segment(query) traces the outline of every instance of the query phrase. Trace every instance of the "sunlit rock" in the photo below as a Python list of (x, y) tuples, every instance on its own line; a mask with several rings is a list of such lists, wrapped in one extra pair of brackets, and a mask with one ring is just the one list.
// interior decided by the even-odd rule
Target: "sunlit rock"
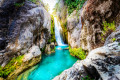
[[(105, 41), (102, 40), (103, 36), (100, 35), (104, 34), (102, 32), (104, 25), (103, 27), (103, 22), (107, 21), (108, 22), (110, 23), (114, 21), (116, 22), (116, 24), (120, 23), (119, 20), (120, 19), (116, 20), (118, 17), (120, 8), (119, 2), (120, 2), (119, 0), (91, 0), (93, 1), (89, 0), (87, 2), (87, 3), (83, 9), (81, 18), (82, 22), (82, 28), (80, 36), (81, 37), (80, 40), (80, 46), (85, 50), (91, 51), (93, 49), (103, 46)], [(112, 33), (112, 31), (108, 33), (108, 35)]]
[(120, 64), (119, 66), (120, 60), (120, 44), (119, 42), (116, 42), (109, 44), (105, 46), (92, 50), (89, 54), (85, 60), (77, 62), (69, 69), (68, 69), (63, 72), (58, 76), (53, 79), (54, 80), (80, 80), (87, 75), (89, 75), (96, 80), (100, 79), (105, 80), (119, 80), (120, 78)]
[(41, 54), (40, 48), (37, 46), (32, 46), (32, 47), (27, 54), (24, 55), (24, 57), (23, 61), (25, 62), (30, 60), (35, 57), (42, 55)]

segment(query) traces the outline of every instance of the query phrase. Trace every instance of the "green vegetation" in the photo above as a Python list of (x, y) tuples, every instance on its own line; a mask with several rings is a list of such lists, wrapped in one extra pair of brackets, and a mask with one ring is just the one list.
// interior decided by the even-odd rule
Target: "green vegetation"
[(15, 58), (15, 56), (5, 67), (1, 67), (0, 65), (0, 77), (6, 78), (7, 76), (17, 68), (22, 64), (22, 60), (24, 56), (19, 56)]
[(39, 0), (28, 0), (34, 3), (35, 3)]
[(69, 47), (70, 54), (73, 56), (77, 57), (82, 60), (86, 58), (86, 55), (85, 51), (82, 50), (82, 48), (73, 48), (73, 49)]
[(70, 14), (75, 10), (80, 10), (85, 2), (87, 0), (65, 0), (65, 3), (68, 7), (68, 13)]
[(42, 1), (41, 0), (28, 0), (30, 1), (38, 5), (39, 5), (39, 1), (42, 3)]
[(68, 40), (68, 35), (67, 24), (67, 20), (64, 20), (64, 22), (60, 21), (63, 33), (62, 32), (63, 36), (62, 34), (63, 38), (67, 41), (65, 41), (67, 44)]
[[(107, 36), (112, 32), (115, 31), (116, 27), (115, 26), (115, 22), (114, 21), (111, 23), (107, 23), (106, 21), (104, 22), (103, 23), (103, 28), (101, 36), (102, 36), (102, 40), (104, 41)], [(114, 40), (115, 40), (115, 39), (114, 38)]]
[(104, 22), (103, 23), (103, 27), (104, 25), (103, 30), (103, 34), (106, 34), (107, 31), (115, 31), (116, 27), (115, 26), (115, 22), (114, 21), (111, 23), (107, 23), (106, 21)]
[(54, 23), (54, 18), (51, 14), (51, 41), (49, 42), (56, 42), (55, 36)]
[(51, 52), (54, 52), (56, 48), (55, 46), (52, 50), (51, 48)]
[(112, 40), (113, 42), (116, 41), (116, 38), (113, 38)]
[(40, 49), (43, 54), (45, 51), (46, 45), (45, 47)]
[(88, 76), (85, 77), (81, 80), (95, 80), (93, 79), (92, 79)]
[(22, 7), (24, 5), (24, 1), (23, 3), (15, 3), (14, 5), (17, 7)]

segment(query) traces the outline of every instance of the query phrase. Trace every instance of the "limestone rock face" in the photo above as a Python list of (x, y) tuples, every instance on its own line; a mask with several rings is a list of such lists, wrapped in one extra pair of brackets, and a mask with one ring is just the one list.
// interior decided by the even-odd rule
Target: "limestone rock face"
[(69, 45), (73, 48), (79, 48), (80, 46), (80, 35), (82, 26), (81, 21), (81, 16), (77, 15), (76, 16), (77, 12), (75, 11), (68, 17), (67, 22), (68, 36), (68, 41)]
[(109, 23), (113, 21), (118, 22), (115, 24), (120, 23), (118, 20), (116, 20), (118, 16), (116, 15), (119, 15), (120, 7), (120, 0), (88, 0), (87, 3), (83, 9), (81, 18), (82, 22), (82, 28), (80, 36), (81, 38), (80, 42), (80, 46), (84, 49), (89, 51), (93, 49), (97, 48), (103, 45), (104, 43), (104, 41), (102, 41), (102, 37), (101, 36), (103, 28), (103, 22), (105, 21), (109, 22)]
[[(12, 0), (9, 1), (7, 0), (2, 5), (0, 9), (0, 33), (1, 31), (0, 38), (0, 44), (3, 44), (1, 45), (0, 46), (0, 64), (7, 64), (7, 63), (12, 57), (21, 55), (26, 54), (32, 49), (33, 50), (35, 44), (37, 47), (37, 51), (39, 51), (39, 54), (34, 55), (30, 52), (30, 55), (32, 55), (32, 57), (36, 57), (36, 55), (41, 55), (39, 50), (45, 47), (45, 45), (47, 42), (50, 36), (50, 30), (51, 20), (50, 16), (47, 11), (46, 11), (42, 5), (36, 6), (38, 5), (31, 3), (33, 2), (25, 1), (24, 4), (19, 7), (17, 6), (15, 6), (15, 2), (19, 3), (21, 2), (22, 4), (24, 0), (13, 0), (13, 3)], [(7, 14), (8, 12), (8, 16)], [(4, 23), (3, 21), (4, 19)]]
[[(91, 51), (93, 49), (100, 47), (104, 45), (104, 41), (102, 41), (102, 36), (101, 36), (103, 28), (103, 22), (106, 21), (109, 23), (112, 23), (110, 22), (115, 21), (117, 27), (118, 26), (120, 22), (119, 18), (120, 20), (120, 0), (90, 0), (86, 1), (86, 2), (81, 10), (79, 10), (79, 14), (74, 11), (68, 18), (67, 20), (68, 36), (68, 42), (72, 48), (77, 47), (75, 48), (81, 47), (85, 50)], [(108, 35), (112, 33), (113, 32), (109, 32)]]
[(120, 42), (120, 25), (116, 30), (116, 31), (110, 34), (106, 40), (104, 45), (106, 45), (115, 41), (116, 41)]
[(98, 48), (95, 49), (91, 51), (85, 60), (77, 62), (69, 69), (64, 71), (63, 73), (62, 71), (62, 74), (56, 77), (52, 80), (82, 80), (83, 77), (85, 77), (85, 75), (89, 75), (96, 80), (120, 80), (120, 64), (119, 66), (120, 62), (120, 43), (118, 42), (113, 42), (115, 43), (111, 43), (105, 46)]

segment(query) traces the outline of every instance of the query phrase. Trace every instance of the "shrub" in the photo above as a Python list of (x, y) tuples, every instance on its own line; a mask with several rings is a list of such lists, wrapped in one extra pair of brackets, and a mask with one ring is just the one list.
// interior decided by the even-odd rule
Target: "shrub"
[(14, 57), (5, 67), (1, 67), (0, 65), (0, 77), (6, 78), (8, 75), (21, 65), (22, 63), (23, 56), (22, 56), (15, 57), (17, 58)]
[(82, 48), (74, 48), (72, 49), (69, 47), (70, 54), (73, 56), (77, 57), (82, 60), (86, 58), (86, 54), (85, 51), (82, 50)]
[(87, 0), (65, 0), (65, 3), (68, 7), (68, 13), (70, 14), (75, 10), (80, 10), (85, 2)]
[(34, 3), (35, 3), (39, 0), (28, 0)]
[(103, 28), (101, 36), (102, 36), (102, 40), (104, 41), (107, 36), (112, 32), (115, 31), (116, 27), (115, 26), (115, 22), (114, 21), (111, 23), (107, 23), (106, 21), (104, 22), (103, 23)]
[(86, 77), (82, 78), (82, 80), (95, 80), (93, 79), (92, 79), (88, 76), (84, 76)]
[(17, 7), (20, 7), (24, 5), (24, 1), (23, 3), (17, 3), (13, 4)]
[(106, 21), (104, 22), (103, 23), (103, 27), (104, 25), (103, 30), (103, 34), (106, 34), (106, 32), (111, 31), (115, 31), (116, 27), (115, 26), (115, 22), (114, 21), (111, 23), (107, 23)]
[(116, 42), (116, 38), (112, 38), (113, 43), (115, 40)]

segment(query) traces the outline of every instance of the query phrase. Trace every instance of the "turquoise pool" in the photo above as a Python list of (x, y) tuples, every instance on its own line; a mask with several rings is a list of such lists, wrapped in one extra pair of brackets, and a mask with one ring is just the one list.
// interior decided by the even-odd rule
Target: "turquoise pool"
[(66, 69), (70, 68), (77, 60), (76, 58), (70, 55), (69, 50), (65, 49), (65, 48), (69, 46), (56, 46), (56, 49), (54, 54), (48, 56), (44, 55), (42, 57), (42, 61), (38, 64), (36, 69), (29, 73), (26, 73), (30, 75), (26, 77), (28, 78), (26, 78), (22, 77), (26, 74), (24, 73), (23, 72), (22, 76), (21, 80), (27, 80), (25, 79), (30, 80), (51, 80), (56, 76), (60, 74), (60, 73)]

